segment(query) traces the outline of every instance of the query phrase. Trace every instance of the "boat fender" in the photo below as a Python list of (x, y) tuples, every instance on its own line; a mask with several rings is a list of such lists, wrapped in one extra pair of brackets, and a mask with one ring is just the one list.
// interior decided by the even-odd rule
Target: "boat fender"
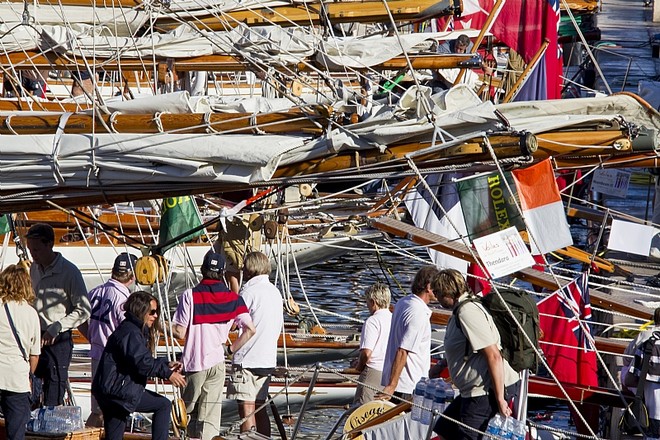
[(276, 238), (277, 237), (278, 227), (278, 223), (273, 220), (269, 220), (264, 223), (264, 234), (266, 238), (271, 240)]
[(310, 332), (311, 334), (320, 335), (324, 335), (327, 333), (325, 329), (319, 325), (315, 325), (311, 328)]
[(135, 266), (135, 270), (136, 282), (141, 285), (154, 285), (156, 282), (163, 283), (167, 269), (167, 264), (163, 256), (157, 255), (159, 256), (143, 256), (138, 259)]

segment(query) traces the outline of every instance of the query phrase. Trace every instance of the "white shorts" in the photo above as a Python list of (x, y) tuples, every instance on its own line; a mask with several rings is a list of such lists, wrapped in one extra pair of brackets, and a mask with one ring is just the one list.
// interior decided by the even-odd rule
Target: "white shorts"
[(229, 380), (227, 387), (227, 398), (236, 400), (252, 402), (257, 401), (266, 401), (268, 396), (268, 389), (270, 381), (270, 375), (260, 376), (255, 375), (250, 369), (244, 369), (237, 365), (233, 365)]

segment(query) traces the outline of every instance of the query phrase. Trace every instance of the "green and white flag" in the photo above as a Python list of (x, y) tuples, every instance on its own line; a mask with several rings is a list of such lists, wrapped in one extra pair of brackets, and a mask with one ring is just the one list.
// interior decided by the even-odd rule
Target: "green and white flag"
[(8, 216), (12, 214), (0, 214), (0, 235), (2, 235), (6, 234), (10, 232), (10, 228)]
[[(471, 240), (503, 230), (513, 226), (519, 231), (524, 230), (524, 223), (521, 215), (515, 204), (515, 194), (512, 196), (505, 186), (504, 181), (498, 173), (461, 181), (457, 185), (460, 196), (460, 200), (468, 235)], [(505, 176), (511, 190), (516, 191), (511, 174), (506, 171)]]
[[(163, 201), (159, 234), (159, 245), (167, 243), (171, 240), (201, 225), (202, 223), (193, 198), (189, 196), (165, 198)], [(183, 242), (191, 240), (203, 234), (203, 229), (185, 236), (175, 242), (169, 244), (165, 247), (161, 248), (161, 253)]]

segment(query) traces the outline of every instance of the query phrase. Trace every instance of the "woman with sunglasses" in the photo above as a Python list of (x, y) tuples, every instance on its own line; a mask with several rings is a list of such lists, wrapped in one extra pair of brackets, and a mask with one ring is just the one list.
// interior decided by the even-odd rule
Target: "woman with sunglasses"
[(145, 388), (148, 378), (155, 377), (167, 379), (176, 387), (183, 387), (186, 383), (180, 372), (182, 366), (181, 362), (169, 362), (165, 359), (152, 357), (157, 342), (160, 308), (155, 296), (143, 291), (139, 291), (130, 295), (124, 305), (125, 319), (109, 338), (101, 358), (98, 370), (92, 385), (92, 393), (97, 400), (103, 414), (106, 440), (122, 439), (129, 415), (133, 412), (152, 412), (152, 439), (163, 440), (168, 439), (171, 403), (167, 398)]

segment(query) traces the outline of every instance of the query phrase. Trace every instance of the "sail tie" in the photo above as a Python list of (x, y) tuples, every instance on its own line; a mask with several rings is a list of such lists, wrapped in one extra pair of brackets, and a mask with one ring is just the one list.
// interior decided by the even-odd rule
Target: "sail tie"
[(5, 127), (14, 135), (18, 135), (18, 134), (13, 128), (11, 125), (11, 119), (14, 115), (15, 114), (11, 114), (7, 116), (5, 120)]
[(206, 132), (210, 134), (216, 134), (220, 133), (219, 131), (214, 128), (213, 127), (211, 121), (211, 111), (207, 112), (205, 112), (203, 118), (203, 122), (206, 126)]
[(117, 116), (121, 113), (118, 111), (114, 111), (116, 112), (111, 113), (108, 123), (108, 129), (113, 133), (118, 133), (118, 132), (115, 127)]
[(256, 111), (251, 115), (250, 120), (250, 124), (252, 127), (254, 134), (262, 135), (267, 133), (265, 132), (259, 128), (257, 118), (257, 113)]
[(64, 129), (69, 118), (73, 113), (71, 112), (66, 112), (61, 115), (58, 122), (58, 126), (53, 140), (53, 148), (51, 156), (52, 160), (52, 167), (53, 175), (58, 184), (63, 184), (65, 181), (61, 173), (60, 173), (58, 157), (62, 135), (64, 134)]
[(163, 133), (165, 132), (163, 124), (162, 125), (161, 115), (165, 113), (170, 113), (168, 112), (156, 112), (154, 116), (153, 121), (156, 123), (159, 133)]

